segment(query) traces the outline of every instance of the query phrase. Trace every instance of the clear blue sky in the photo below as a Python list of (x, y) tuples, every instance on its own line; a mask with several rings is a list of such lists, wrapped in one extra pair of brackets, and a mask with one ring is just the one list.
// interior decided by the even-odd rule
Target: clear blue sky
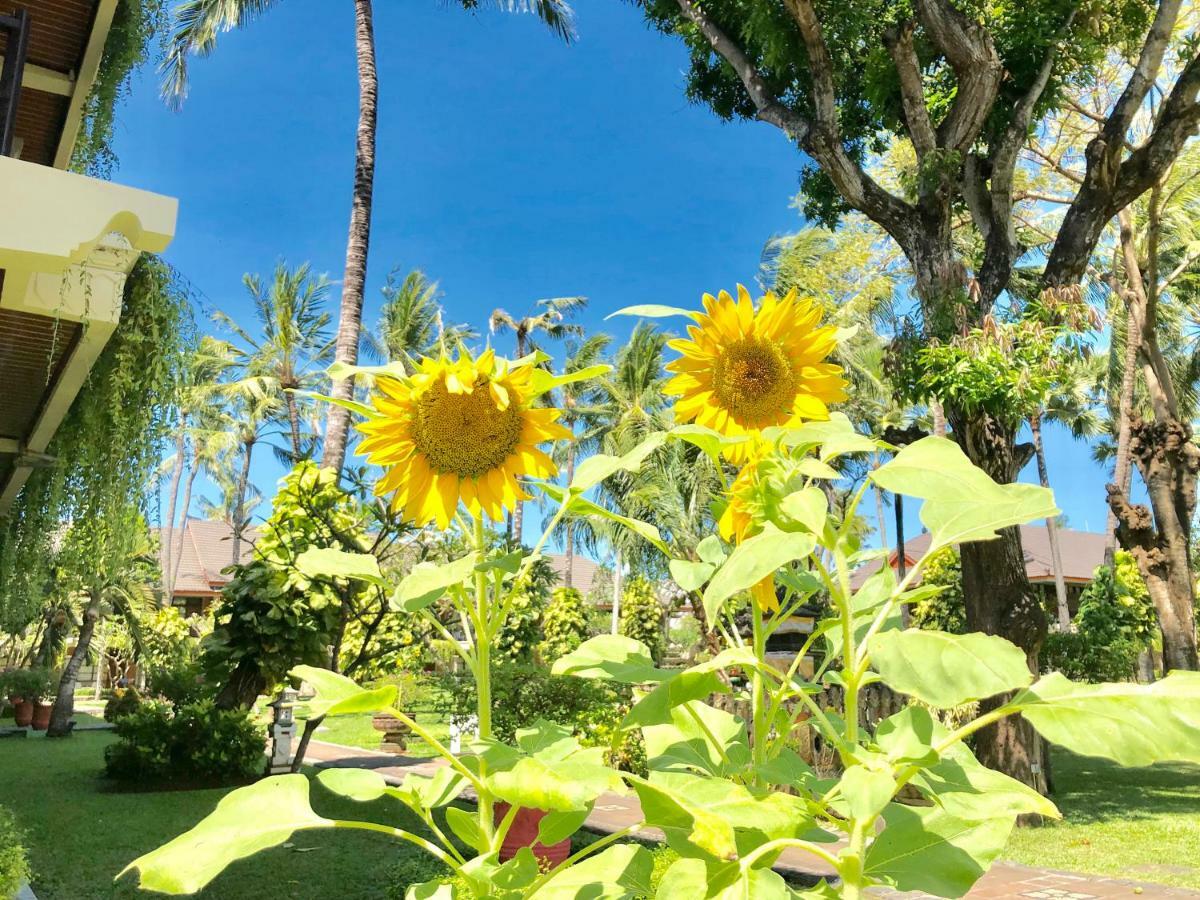
[[(442, 284), (449, 317), (483, 327), (491, 308), (521, 311), (537, 298), (577, 293), (591, 298), (585, 324), (598, 329), (606, 313), (632, 303), (696, 304), (701, 293), (753, 282), (763, 244), (771, 236), (802, 224), (791, 204), (803, 158), (774, 128), (758, 123), (723, 123), (682, 96), (686, 57), (679, 43), (649, 30), (632, 4), (579, 0), (577, 44), (565, 47), (532, 16), (485, 11), (474, 15), (440, 0), (375, 4), (380, 84), (378, 167), (368, 289), (368, 322), (377, 318), (380, 287), (390, 267), (421, 268)], [(249, 323), (242, 273), (268, 271), (280, 257), (341, 278), (347, 225), (357, 100), (351, 4), (286, 0), (248, 30), (224, 35), (213, 57), (192, 63), (192, 93), (180, 114), (160, 103), (154, 71), (142, 72), (118, 117), (116, 180), (180, 198), (178, 234), (166, 257), (191, 281), (204, 303)], [(1102, 530), (1104, 475), (1081, 445), (1051, 428), (1047, 447), (1060, 501), (1073, 527)], [(282, 470), (263, 451), (252, 478), (269, 497)]]

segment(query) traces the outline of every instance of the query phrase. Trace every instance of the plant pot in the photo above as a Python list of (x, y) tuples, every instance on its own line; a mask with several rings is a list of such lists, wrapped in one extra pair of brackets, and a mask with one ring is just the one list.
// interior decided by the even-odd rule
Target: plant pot
[(22, 699), (18, 699), (13, 701), (15, 725), (19, 727), (28, 727), (31, 723), (34, 713), (34, 704), (30, 701)]
[(44, 702), (39, 702), (32, 705), (32, 729), (46, 731), (50, 722), (53, 704)]
[[(547, 846), (537, 842), (539, 823), (547, 815), (546, 811), (529, 808), (521, 808), (516, 815), (501, 847), (499, 857), (502, 862), (512, 859), (522, 847), (530, 847), (541, 865), (547, 868), (555, 866), (562, 862), (570, 855), (571, 841), (569, 837), (555, 844)], [(508, 813), (511, 805), (503, 802), (496, 802), (494, 809), (494, 821), (498, 826)]]

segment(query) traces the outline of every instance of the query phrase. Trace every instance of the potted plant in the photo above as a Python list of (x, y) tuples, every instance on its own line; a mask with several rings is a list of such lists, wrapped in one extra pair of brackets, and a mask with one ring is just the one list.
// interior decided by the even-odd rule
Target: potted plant
[(54, 680), (50, 671), (46, 669), (29, 670), (36, 674), (38, 679), (31, 697), (33, 705), (31, 721), (31, 725), (34, 730), (44, 731), (48, 729), (53, 703), (49, 701), (54, 685)]
[[(48, 693), (50, 685), (50, 676), (48, 670), (36, 668), (11, 670), (4, 675), (4, 686), (14, 710), (15, 724), (19, 727), (29, 727), (34, 717), (37, 705)], [(48, 709), (45, 717), (48, 724)]]

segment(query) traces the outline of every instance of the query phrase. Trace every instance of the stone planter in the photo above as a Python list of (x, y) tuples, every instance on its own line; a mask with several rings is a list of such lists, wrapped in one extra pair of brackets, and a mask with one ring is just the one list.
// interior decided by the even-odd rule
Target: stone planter
[(383, 733), (383, 741), (380, 749), (385, 752), (400, 754), (405, 752), (407, 739), (411, 736), (411, 729), (401, 720), (395, 717), (386, 715), (375, 715), (372, 720), (372, 724), (375, 729)]

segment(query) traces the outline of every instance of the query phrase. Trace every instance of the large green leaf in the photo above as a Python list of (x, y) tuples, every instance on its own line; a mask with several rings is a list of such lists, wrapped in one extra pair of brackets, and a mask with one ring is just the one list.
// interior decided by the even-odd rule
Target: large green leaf
[(196, 893), (232, 863), (285, 842), (299, 829), (335, 826), (335, 822), (313, 813), (309, 803), (309, 783), (306, 775), (292, 774), (268, 778), (227, 794), (218, 804), (216, 809), (190, 830), (130, 863), (121, 874), (136, 869), (139, 874), (139, 885), (144, 889), (175, 895)]
[(366, 553), (353, 553), (335, 548), (326, 548), (309, 547), (295, 559), (295, 565), (301, 573), (310, 578), (338, 578), (367, 581), (374, 584), (384, 584), (377, 559), (374, 555)]
[(1011, 817), (970, 821), (962, 820), (936, 807), (909, 807), (893, 803), (884, 812), (885, 828), (868, 849), (865, 861), (865, 873), (903, 891), (922, 891), (941, 897), (955, 898), (963, 896), (988, 869), (1005, 846), (1015, 820)]
[(579, 464), (568, 489), (573, 493), (582, 493), (620, 471), (637, 471), (642, 465), (646, 458), (660, 448), (667, 438), (666, 432), (656, 432), (651, 434), (632, 449), (619, 457), (605, 454), (594, 454)]
[(736, 436), (726, 435), (707, 427), (692, 423), (676, 426), (670, 430), (669, 434), (671, 438), (684, 441), (695, 446), (704, 452), (719, 468), (722, 464), (721, 453), (727, 448), (746, 443), (750, 440), (750, 435), (740, 435)]
[(694, 319), (697, 315), (696, 311), (659, 304), (640, 304), (622, 308), (606, 316), (606, 320), (619, 316), (634, 316), (646, 318), (656, 318), (682, 316)]
[(976, 633), (957, 635), (943, 632), (910, 629), (903, 631), (884, 631), (873, 636), (868, 645), (872, 663), (886, 683), (899, 692), (913, 696), (934, 707), (950, 708), (1029, 685), (1032, 680), (1024, 652), (1004, 638)]
[(833, 412), (828, 420), (807, 422), (795, 427), (781, 427), (764, 429), (763, 436), (768, 440), (777, 440), (784, 445), (792, 447), (820, 446), (819, 457), (823, 463), (849, 453), (872, 453), (879, 449), (875, 440), (856, 431), (854, 425), (844, 413)]
[(622, 792), (625, 788), (620, 774), (604, 765), (604, 747), (582, 748), (570, 730), (554, 723), (538, 720), (532, 728), (518, 729), (516, 749), (492, 741), (481, 754), (489, 766), (486, 782), (489, 788), (498, 798), (517, 806), (556, 812), (572, 812), (588, 808), (596, 798), (606, 791)]
[(769, 525), (763, 532), (748, 539), (737, 546), (711, 579), (703, 597), (704, 606), (709, 622), (714, 621), (726, 600), (738, 593), (747, 590), (782, 567), (810, 555), (815, 547), (815, 539), (809, 534), (783, 532)]
[(749, 763), (750, 755), (744, 722), (733, 715), (698, 701), (693, 701), (670, 709), (670, 724), (655, 725), (642, 728), (648, 764), (651, 771), (668, 772), (686, 772), (697, 771), (718, 776), (739, 772)]
[(569, 500), (569, 507), (575, 515), (588, 516), (598, 516), (617, 523), (644, 539), (666, 555), (670, 555), (669, 549), (663, 541), (657, 528), (651, 524), (619, 514), (589, 500), (581, 494), (570, 492), (562, 486), (547, 482), (538, 482), (536, 487), (556, 502), (562, 503)]
[(389, 790), (389, 785), (382, 775), (373, 770), (365, 769), (336, 767), (322, 770), (317, 776), (318, 783), (329, 790), (359, 802), (369, 802), (384, 796)]
[(669, 563), (669, 568), (672, 578), (683, 590), (691, 592), (700, 590), (712, 575), (716, 568), (715, 564), (702, 561), (694, 561), (679, 559), (672, 559)]
[(556, 375), (539, 367), (533, 368), (530, 397), (536, 397), (562, 386), (580, 381), (592, 379), (611, 371), (612, 367), (606, 364), (598, 364), (588, 367)]
[(656, 897), (660, 900), (675, 900), (680, 897), (695, 900), (788, 900), (801, 896), (789, 888), (781, 876), (768, 868), (741, 869), (736, 863), (721, 863), (717, 861), (686, 857), (675, 861), (664, 875)]
[(554, 675), (571, 675), (582, 678), (611, 680), (626, 684), (658, 683), (670, 677), (670, 673), (656, 667), (646, 645), (634, 639), (621, 635), (603, 634), (589, 639), (573, 651), (555, 661), (551, 670)]
[(635, 844), (621, 844), (609, 848), (555, 874), (531, 895), (531, 900), (631, 900), (636, 897), (646, 897), (652, 892), (651, 881), (654, 865), (653, 857), (645, 848)]
[(962, 542), (992, 539), (997, 536), (998, 529), (1053, 517), (1059, 514), (1050, 490), (1033, 485), (1018, 483), (1000, 485), (971, 463), (955, 442), (932, 435), (904, 448), (890, 461), (870, 474), (875, 483), (886, 490), (924, 499), (919, 517), (931, 533), (930, 553), (942, 547)]
[(752, 651), (748, 647), (726, 649), (711, 659), (672, 675), (661, 683), (635, 704), (621, 724), (622, 729), (671, 723), (671, 710), (688, 702), (705, 699), (716, 693), (729, 693), (731, 688), (719, 673), (730, 668), (740, 668), (747, 671), (759, 664)]
[[(886, 566), (870, 576), (850, 598), (850, 607), (853, 633), (856, 646), (861, 642), (883, 605), (889, 601), (897, 586), (894, 570)], [(842, 654), (844, 632), (840, 618), (831, 617), (821, 623), (828, 653), (835, 658)], [(901, 620), (899, 604), (893, 610), (884, 627), (898, 627)]]
[(1084, 684), (1072, 682), (1059, 673), (1048, 674), (1016, 696), (1012, 702), (1045, 738), (1079, 754), (1105, 757), (1127, 766), (1143, 766), (1165, 761), (1200, 762), (1200, 673), (1177, 671), (1155, 684)]
[(872, 822), (891, 800), (897, 789), (896, 781), (891, 772), (881, 768), (870, 768), (864, 765), (853, 765), (846, 769), (838, 783), (850, 815), (856, 819)]
[(419, 563), (401, 581), (391, 600), (391, 606), (395, 609), (407, 612), (415, 612), (431, 605), (451, 587), (462, 583), (472, 576), (480, 562), (478, 553), (472, 552), (455, 561), (441, 565), (428, 562)]
[(329, 670), (305, 665), (292, 668), (289, 673), (290, 677), (301, 679), (313, 687), (317, 695), (308, 703), (311, 718), (358, 713), (371, 713), (389, 709), (395, 704), (398, 691), (396, 685), (386, 685), (370, 690), (364, 689), (347, 677)]

